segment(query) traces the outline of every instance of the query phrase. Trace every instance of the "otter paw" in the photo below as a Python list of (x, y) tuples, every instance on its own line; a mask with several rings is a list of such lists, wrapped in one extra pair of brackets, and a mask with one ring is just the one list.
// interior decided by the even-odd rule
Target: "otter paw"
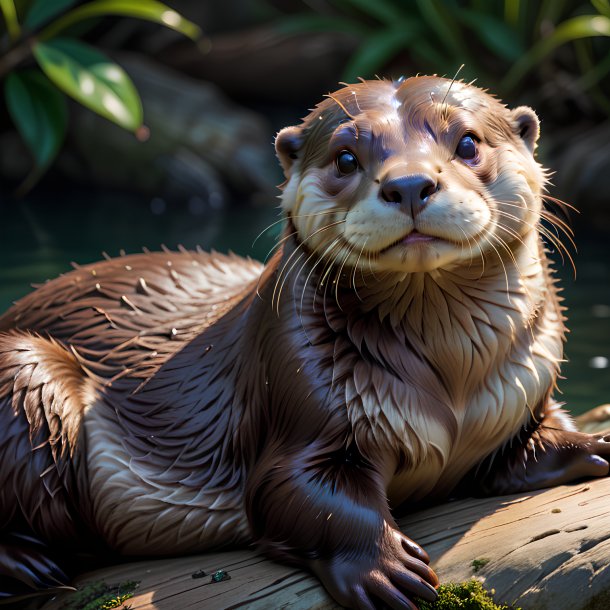
[(587, 444), (589, 462), (590, 468), (594, 471), (593, 476), (608, 476), (610, 469), (610, 463), (607, 461), (610, 456), (610, 434), (593, 434), (591, 437), (590, 444)]
[(578, 432), (566, 432), (554, 448), (548, 452), (552, 457), (550, 464), (552, 471), (562, 473), (557, 483), (569, 482), (584, 477), (599, 477), (608, 476), (610, 469), (608, 459), (610, 455), (610, 435), (604, 434), (589, 434)]
[(317, 560), (312, 563), (312, 568), (332, 596), (343, 606), (360, 610), (373, 610), (382, 604), (396, 610), (417, 610), (416, 604), (411, 600), (414, 596), (433, 602), (437, 596), (436, 588), (439, 583), (437, 576), (427, 564), (429, 560), (427, 554), (415, 543), (398, 531), (388, 527), (382, 539), (371, 554), (358, 550), (327, 560)]

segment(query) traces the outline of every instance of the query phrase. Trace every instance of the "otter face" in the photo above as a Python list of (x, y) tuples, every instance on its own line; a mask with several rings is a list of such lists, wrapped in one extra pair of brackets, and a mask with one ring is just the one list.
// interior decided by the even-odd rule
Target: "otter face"
[(470, 264), (491, 255), (506, 256), (525, 234), (537, 228), (541, 205), (540, 195), (545, 183), (544, 171), (532, 157), (538, 135), (538, 121), (532, 109), (521, 107), (511, 111), (484, 91), (473, 86), (436, 77), (414, 77), (398, 84), (386, 81), (366, 81), (340, 89), (317, 106), (300, 126), (286, 128), (277, 135), (276, 150), (286, 174), (282, 207), (294, 225), (303, 246), (340, 265), (374, 271), (423, 272)]

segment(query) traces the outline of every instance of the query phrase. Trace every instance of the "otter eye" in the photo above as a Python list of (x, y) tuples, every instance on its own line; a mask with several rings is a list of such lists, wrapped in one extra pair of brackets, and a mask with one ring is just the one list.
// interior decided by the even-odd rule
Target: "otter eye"
[(336, 158), (336, 165), (339, 172), (344, 175), (350, 174), (354, 172), (359, 168), (359, 164), (357, 159), (349, 150), (344, 150), (339, 152)]
[(466, 160), (470, 160), (474, 159), (477, 153), (477, 149), (475, 140), (472, 135), (464, 135), (459, 142), (456, 150), (456, 154), (461, 158)]

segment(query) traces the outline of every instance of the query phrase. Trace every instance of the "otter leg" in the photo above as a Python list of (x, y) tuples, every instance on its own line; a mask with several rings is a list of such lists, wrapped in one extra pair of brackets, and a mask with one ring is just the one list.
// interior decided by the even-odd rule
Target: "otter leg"
[(544, 488), (567, 483), (583, 478), (605, 476), (609, 474), (610, 445), (607, 435), (586, 434), (576, 431), (568, 415), (555, 404), (551, 404), (540, 417), (538, 424), (528, 426), (505, 446), (481, 464), (473, 474), (474, 489), (490, 495), (513, 493)]
[(21, 331), (0, 332), (0, 465), (0, 574), (2, 583), (14, 582), (11, 590), (22, 592), (23, 588), (43, 589), (67, 582), (65, 573), (48, 554), (46, 544), (54, 545), (70, 557), (71, 551), (88, 539), (89, 531), (83, 524), (88, 504), (86, 477), (80, 424), (86, 396), (92, 389), (75, 355), (57, 342)]
[(35, 591), (54, 591), (58, 588), (65, 588), (65, 585), (69, 580), (63, 569), (51, 558), (50, 550), (45, 544), (29, 535), (21, 535), (12, 533), (0, 537), (0, 602), (5, 599), (21, 595), (28, 595)]
[(432, 602), (436, 597), (437, 577), (428, 565), (429, 558), (421, 548), (397, 529), (389, 511), (382, 475), (354, 451), (341, 450), (330, 453), (314, 442), (300, 448), (273, 448), (264, 454), (249, 477), (246, 498), (248, 516), (255, 536), (267, 553), (276, 558), (307, 566), (315, 572), (331, 595), (343, 606), (372, 610), (379, 601), (394, 609), (417, 609), (410, 598), (416, 596)]

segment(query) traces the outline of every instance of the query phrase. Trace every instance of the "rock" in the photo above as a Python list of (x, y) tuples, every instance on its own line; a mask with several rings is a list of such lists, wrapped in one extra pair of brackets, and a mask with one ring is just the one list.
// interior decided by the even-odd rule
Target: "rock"
[(142, 98), (144, 110), (144, 122), (150, 133), (149, 140), (142, 142), (127, 132), (84, 109), (74, 108), (69, 152), (60, 159), (60, 167), (73, 179), (91, 181), (96, 184), (164, 196), (189, 198), (195, 194), (210, 201), (216, 208), (225, 201), (229, 190), (239, 193), (237, 201), (250, 200), (256, 192), (269, 202), (273, 202), (274, 186), (279, 176), (273, 150), (271, 129), (259, 115), (236, 105), (229, 100), (213, 85), (184, 76), (141, 57), (121, 55), (116, 58), (133, 80)]
[[(66, 144), (55, 165), (54, 171), (74, 182), (104, 188), (112, 188), (187, 202), (197, 196), (208, 208), (219, 209), (231, 198), (238, 204), (262, 202), (273, 206), (277, 193), (275, 186), (282, 178), (273, 149), (273, 130), (261, 116), (232, 102), (214, 85), (179, 74), (155, 62), (125, 54), (115, 54), (117, 59), (135, 83), (143, 102), (144, 121), (150, 137), (138, 140), (135, 136), (77, 104), (71, 104), (70, 128)], [(13, 130), (0, 136), (1, 149), (14, 151), (0, 159), (0, 175), (13, 180), (21, 181), (32, 167), (31, 158)]]
[(302, 32), (288, 31), (280, 26), (268, 25), (236, 31), (221, 33), (211, 36), (209, 51), (203, 56), (192, 43), (180, 40), (166, 48), (159, 60), (179, 71), (216, 84), (230, 95), (246, 104), (258, 103), (273, 106), (292, 104), (301, 117), (307, 108), (318, 102), (321, 92), (335, 89), (347, 62), (358, 46), (358, 37), (352, 33), (334, 31), (318, 32)]

